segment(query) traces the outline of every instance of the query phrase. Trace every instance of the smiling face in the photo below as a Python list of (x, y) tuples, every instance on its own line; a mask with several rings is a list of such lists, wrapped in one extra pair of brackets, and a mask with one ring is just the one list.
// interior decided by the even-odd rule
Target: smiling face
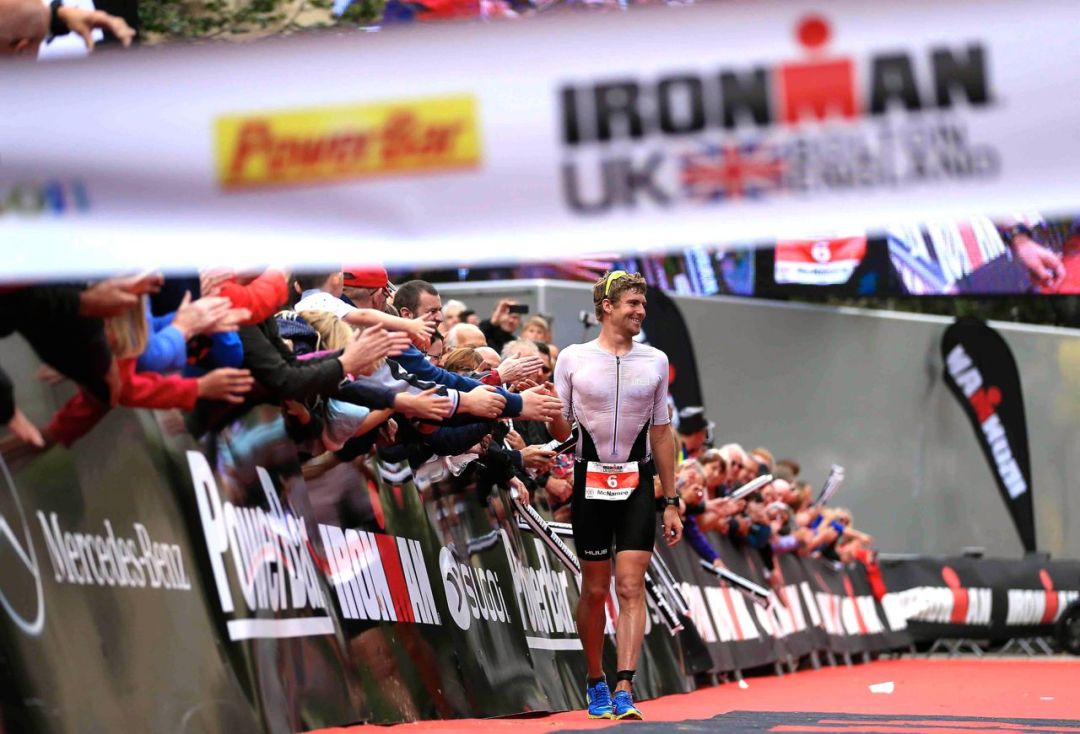
[(640, 333), (646, 313), (646, 299), (644, 293), (636, 290), (629, 290), (621, 294), (616, 303), (607, 299), (603, 302), (604, 318), (604, 326), (625, 335), (632, 337)]

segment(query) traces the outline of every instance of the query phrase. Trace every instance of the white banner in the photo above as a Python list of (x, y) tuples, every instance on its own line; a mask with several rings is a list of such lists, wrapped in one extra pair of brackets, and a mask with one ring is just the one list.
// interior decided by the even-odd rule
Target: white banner
[(103, 53), (83, 62), (0, 66), (5, 105), (0, 120), (0, 238), (6, 244), (3, 277), (99, 272), (154, 266), (381, 260), (391, 265), (536, 259), (860, 228), (880, 230), (894, 222), (1037, 209), (1045, 213), (1074, 212), (1080, 203), (1080, 100), (1074, 86), (1080, 50), (1068, 29), (1080, 25), (1080, 4), (1074, 0), (857, 2), (831, 0), (827, 3), (779, 1), (648, 8), (586, 16), (577, 13), (514, 23), (411, 26), (373, 34), (310, 35), (239, 46), (204, 45)]

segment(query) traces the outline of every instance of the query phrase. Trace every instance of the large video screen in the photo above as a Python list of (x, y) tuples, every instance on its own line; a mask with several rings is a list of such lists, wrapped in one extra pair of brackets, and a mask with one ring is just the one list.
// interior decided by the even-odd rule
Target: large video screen
[(1080, 219), (1072, 217), (1048, 219), (1026, 213), (1000, 222), (983, 216), (960, 221), (899, 224), (877, 234), (850, 232), (778, 241), (757, 251), (754, 295), (765, 297), (813, 292), (855, 296), (924, 296), (1053, 295), (1080, 294)]
[(608, 269), (624, 269), (641, 272), (651, 285), (679, 294), (708, 296), (725, 295), (776, 298), (791, 296), (888, 297), (925, 296), (1080, 295), (1080, 217), (1045, 218), (1029, 213), (998, 222), (984, 216), (963, 221), (895, 225), (882, 232), (840, 231), (761, 242), (658, 247), (656, 253), (632, 256), (613, 255), (559, 262), (529, 263), (505, 267), (425, 272), (424, 277), (437, 282), (486, 279), (545, 278), (593, 281)]

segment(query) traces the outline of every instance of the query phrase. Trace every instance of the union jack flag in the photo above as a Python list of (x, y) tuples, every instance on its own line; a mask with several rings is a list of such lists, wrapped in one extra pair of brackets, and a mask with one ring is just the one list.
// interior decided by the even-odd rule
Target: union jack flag
[(756, 198), (768, 192), (782, 188), (785, 165), (776, 149), (771, 145), (755, 142), (748, 142), (740, 144), (729, 143), (722, 145), (706, 144), (698, 152), (682, 154), (681, 183), (685, 197), (703, 202), (712, 202), (743, 197)]

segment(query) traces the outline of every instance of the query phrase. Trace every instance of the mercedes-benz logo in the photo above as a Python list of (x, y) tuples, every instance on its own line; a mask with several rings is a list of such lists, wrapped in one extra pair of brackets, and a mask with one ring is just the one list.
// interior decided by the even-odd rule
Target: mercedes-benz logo
[(17, 573), (21, 567), (33, 578), (36, 596), (35, 612), (31, 615), (25, 615), (18, 609), (0, 584), (0, 604), (16, 624), (24, 633), (35, 636), (40, 635), (44, 625), (45, 607), (42, 580), (28, 523), (12, 477), (5, 461), (0, 455), (0, 472), (16, 513), (12, 518), (22, 532), (22, 541), (16, 534), (9, 521), (8, 513), (0, 512), (0, 550), (9, 545), (22, 565), (7, 566), (4, 571), (9, 574), (13, 571)]

